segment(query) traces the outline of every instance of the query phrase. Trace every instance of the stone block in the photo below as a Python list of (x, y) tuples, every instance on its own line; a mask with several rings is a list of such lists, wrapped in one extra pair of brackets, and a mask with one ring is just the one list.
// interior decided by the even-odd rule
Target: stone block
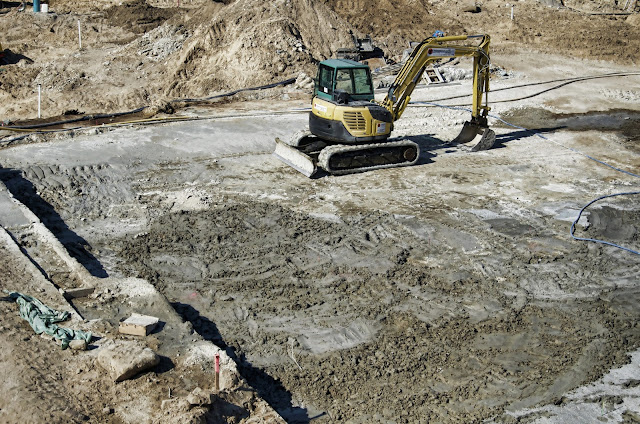
[(87, 349), (87, 342), (84, 340), (71, 340), (69, 344), (69, 347), (74, 350), (78, 350), (83, 351)]
[(82, 288), (77, 288), (65, 290), (63, 290), (63, 296), (68, 300), (78, 298), (86, 297), (90, 295), (94, 292), (95, 288), (93, 287), (80, 287)]
[(119, 333), (140, 336), (145, 336), (152, 332), (159, 323), (159, 319), (155, 317), (137, 314), (134, 313), (124, 321), (120, 322), (119, 329)]
[(187, 400), (191, 406), (207, 406), (212, 404), (214, 397), (213, 393), (208, 392), (198, 387), (187, 396)]

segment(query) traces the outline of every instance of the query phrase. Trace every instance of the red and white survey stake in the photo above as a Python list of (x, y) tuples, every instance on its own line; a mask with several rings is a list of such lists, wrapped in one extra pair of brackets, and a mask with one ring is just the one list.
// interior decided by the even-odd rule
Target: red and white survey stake
[(220, 355), (216, 353), (215, 358), (215, 389), (217, 393), (219, 390), (219, 384), (220, 364)]

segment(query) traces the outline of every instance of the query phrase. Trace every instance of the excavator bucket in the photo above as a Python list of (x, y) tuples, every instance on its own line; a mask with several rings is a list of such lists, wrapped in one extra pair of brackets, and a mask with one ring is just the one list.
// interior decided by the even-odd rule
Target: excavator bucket
[[(464, 123), (463, 128), (460, 133), (452, 142), (455, 144), (465, 144), (470, 146), (472, 152), (492, 149), (496, 139), (495, 132), (490, 129), (473, 122), (468, 121)], [(475, 141), (475, 144), (470, 142)]]

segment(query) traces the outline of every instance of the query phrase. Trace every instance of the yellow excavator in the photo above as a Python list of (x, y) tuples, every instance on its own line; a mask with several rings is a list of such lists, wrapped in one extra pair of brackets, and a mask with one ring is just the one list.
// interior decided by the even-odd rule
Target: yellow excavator
[[(465, 123), (461, 133), (451, 142), (458, 144), (471, 142), (480, 134), (480, 141), (471, 149), (475, 151), (491, 149), (495, 141), (495, 133), (488, 128), (487, 116), (490, 109), (485, 98), (489, 90), (489, 49), (490, 37), (486, 35), (465, 35), (461, 36), (429, 37), (416, 46), (388, 90), (386, 97), (380, 102), (375, 102), (371, 72), (367, 65), (344, 59), (329, 59), (319, 63), (309, 118), (309, 130), (303, 130), (284, 142), (277, 137), (274, 155), (308, 177), (314, 175), (319, 167), (331, 174), (340, 175), (377, 169), (412, 165), (416, 163), (420, 155), (419, 146), (410, 140), (389, 138), (395, 121), (401, 117), (408, 104), (412, 93), (428, 65), (435, 61), (457, 57), (473, 57), (473, 95), (471, 120)], [(464, 42), (477, 39), (477, 43)]]

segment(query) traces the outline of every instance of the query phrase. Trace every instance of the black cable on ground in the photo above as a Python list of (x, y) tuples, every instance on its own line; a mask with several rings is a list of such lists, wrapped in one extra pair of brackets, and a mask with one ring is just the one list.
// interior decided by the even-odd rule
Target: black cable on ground
[[(104, 114), (88, 115), (71, 119), (31, 125), (13, 126), (8, 126), (0, 127), (0, 129), (13, 130), (27, 130), (45, 128), (53, 126), (64, 125), (72, 123), (86, 121), (102, 119), (106, 119), (139, 113), (148, 107), (144, 106), (129, 111)], [(251, 91), (255, 91), (277, 87), (291, 84), (295, 82), (297, 78), (291, 78), (286, 80), (273, 83), (261, 86), (240, 89), (230, 92), (199, 99), (195, 98), (177, 99), (171, 100), (170, 103), (187, 102), (201, 102), (220, 98), (229, 97), (242, 92)]]
[(249, 91), (255, 91), (265, 89), (274, 88), (278, 86), (282, 86), (291, 84), (295, 82), (297, 78), (291, 78), (286, 80), (274, 83), (261, 86), (240, 89), (230, 92), (203, 98), (195, 98), (175, 99), (171, 101), (171, 103), (184, 102), (198, 102), (207, 101), (220, 98), (233, 96), (239, 93)]
[[(563, 83), (537, 93), (519, 98), (506, 100), (493, 101), (490, 103), (500, 103), (516, 101), (530, 98), (544, 93), (567, 85), (575, 82), (579, 82), (594, 79), (625, 76), (631, 76), (640, 75), (640, 72), (629, 72), (627, 73), (612, 73), (582, 77), (558, 79), (548, 81), (522, 84), (490, 90), (491, 93), (518, 88), (526, 87), (530, 86), (543, 85), (562, 81)], [(473, 94), (462, 94), (464, 95), (451, 96), (449, 97), (431, 100), (432, 103), (468, 97)]]
[(17, 126), (6, 126), (0, 127), (0, 129), (15, 130), (26, 130), (42, 128), (84, 121), (102, 119), (106, 119), (121, 116), (138, 113), (145, 109), (147, 107), (141, 107), (130, 111), (111, 113), (107, 114), (89, 115), (84, 116), (67, 120), (58, 121), (38, 124), (31, 125)]

